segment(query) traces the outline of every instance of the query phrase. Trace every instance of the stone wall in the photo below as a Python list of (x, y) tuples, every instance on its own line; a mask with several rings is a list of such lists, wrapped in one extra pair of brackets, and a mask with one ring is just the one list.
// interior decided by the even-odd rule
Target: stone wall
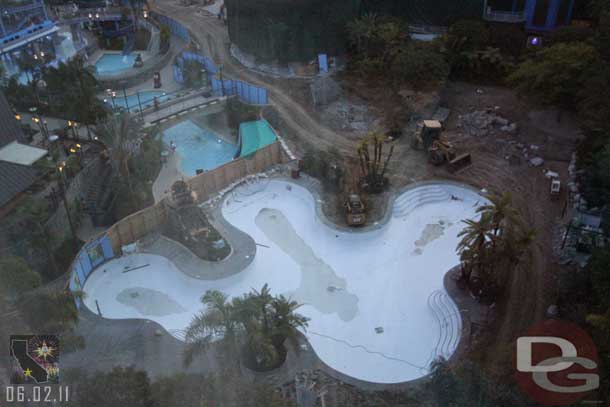
[[(66, 192), (66, 199), (74, 214), (74, 203), (85, 199), (89, 186), (94, 182), (95, 178), (99, 173), (102, 163), (100, 159), (96, 158), (85, 166), (75, 177), (70, 180)], [(48, 233), (54, 237), (59, 244), (69, 233), (70, 228), (64, 204), (61, 201), (58, 208), (50, 217), (46, 225)], [(79, 219), (73, 214), (73, 222), (77, 223)]]

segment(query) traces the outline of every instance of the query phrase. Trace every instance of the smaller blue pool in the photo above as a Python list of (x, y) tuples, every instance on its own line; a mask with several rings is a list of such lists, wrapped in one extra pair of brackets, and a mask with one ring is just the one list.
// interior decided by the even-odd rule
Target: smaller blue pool
[(135, 55), (133, 54), (126, 55), (118, 54), (104, 54), (96, 61), (95, 65), (97, 73), (103, 75), (114, 74), (132, 69), (135, 59)]
[[(158, 102), (161, 103), (169, 99), (169, 95), (162, 91), (151, 90), (149, 91), (141, 91), (136, 94), (128, 95), (126, 99), (119, 90), (115, 98), (114, 103), (117, 107), (121, 107), (132, 112), (138, 112), (140, 108), (145, 109), (154, 105), (154, 98), (156, 97)], [(112, 100), (107, 98), (107, 103), (112, 104)]]
[(232, 160), (237, 151), (237, 146), (222, 140), (214, 133), (211, 130), (201, 127), (189, 120), (187, 120), (163, 131), (162, 138), (163, 142), (169, 146), (172, 141), (175, 143), (177, 153), (180, 157), (180, 171), (187, 176), (195, 176), (197, 169), (207, 171), (220, 166)]

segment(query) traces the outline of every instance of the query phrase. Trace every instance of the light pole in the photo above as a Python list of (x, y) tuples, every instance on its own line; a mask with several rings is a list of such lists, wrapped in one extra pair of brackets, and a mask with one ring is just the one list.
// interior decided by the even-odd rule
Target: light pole
[(74, 121), (68, 120), (68, 126), (71, 130), (72, 135), (73, 139), (78, 140), (79, 138), (77, 130), (78, 123)]
[[(32, 121), (38, 125), (41, 135), (43, 138), (43, 145), (45, 145), (48, 140), (48, 133), (46, 123), (46, 121), (41, 120), (37, 113), (37, 107), (32, 107), (28, 110), (32, 113)], [(21, 116), (17, 114), (15, 117), (19, 116), (20, 117)]]
[(122, 87), (125, 104), (125, 105), (127, 112), (130, 112), (129, 104), (126, 93), (126, 82), (124, 81), (121, 82), (121, 87)]
[(223, 64), (220, 64), (219, 67), (219, 74), (221, 85), (222, 96), (224, 97), (225, 96), (225, 92), (223, 74)]

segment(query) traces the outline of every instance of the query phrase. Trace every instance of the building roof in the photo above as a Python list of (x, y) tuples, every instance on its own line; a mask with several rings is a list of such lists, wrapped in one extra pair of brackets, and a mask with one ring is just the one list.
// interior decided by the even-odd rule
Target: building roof
[(277, 136), (267, 121), (263, 119), (263, 120), (254, 121), (241, 123), (239, 128), (241, 152), (240, 156), (247, 156), (252, 154), (264, 147), (277, 141)]
[(7, 100), (2, 92), (0, 92), (0, 148), (14, 141), (24, 142), (25, 140), (24, 136), (18, 121), (15, 118), (15, 116)]
[(40, 175), (40, 171), (37, 168), (25, 165), (17, 164), (4, 161), (0, 161), (0, 207), (5, 205), (20, 193), (26, 190), (37, 180)]
[(47, 154), (47, 150), (20, 143), (14, 141), (0, 148), (0, 160), (17, 164), (28, 165), (32, 165)]

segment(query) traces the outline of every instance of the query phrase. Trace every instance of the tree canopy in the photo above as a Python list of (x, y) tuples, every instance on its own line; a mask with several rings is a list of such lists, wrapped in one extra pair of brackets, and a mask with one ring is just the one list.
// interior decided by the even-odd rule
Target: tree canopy
[(212, 290), (205, 293), (201, 300), (205, 308), (194, 317), (186, 332), (187, 349), (184, 356), (185, 365), (189, 365), (197, 355), (206, 351), (213, 342), (220, 342), (224, 355), (233, 358), (233, 363), (226, 363), (227, 367), (235, 364), (241, 360), (248, 366), (256, 370), (267, 370), (282, 364), (285, 356), (284, 342), (288, 341), (298, 352), (298, 329), (307, 328), (308, 319), (296, 312), (300, 304), (281, 295), (272, 296), (268, 286), (264, 285), (260, 291), (254, 290), (250, 293), (229, 300), (225, 294)]
[(583, 84), (590, 76), (593, 71), (602, 63), (598, 53), (592, 45), (580, 42), (559, 43), (547, 48), (543, 48), (536, 56), (525, 61), (509, 76), (508, 80), (519, 92), (535, 97), (546, 103), (569, 108), (573, 107)]
[(23, 258), (12, 256), (2, 256), (0, 259), (0, 289), (2, 294), (10, 298), (15, 299), (20, 295), (28, 291), (41, 285), (42, 281), (40, 274), (32, 270)]

